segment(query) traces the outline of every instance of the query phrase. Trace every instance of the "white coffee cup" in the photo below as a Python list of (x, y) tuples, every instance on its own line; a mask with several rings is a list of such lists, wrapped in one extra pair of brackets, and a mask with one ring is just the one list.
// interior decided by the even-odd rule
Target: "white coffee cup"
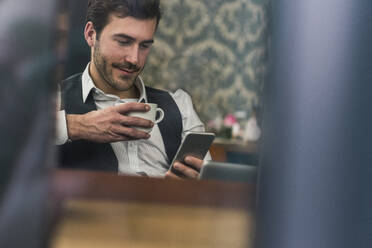
[[(164, 111), (160, 108), (158, 108), (158, 105), (153, 103), (148, 103), (146, 104), (150, 106), (150, 110), (147, 112), (131, 112), (127, 114), (128, 116), (139, 117), (145, 119), (147, 119), (153, 122), (156, 124), (163, 120), (164, 116)], [(149, 133), (152, 131), (152, 128), (137, 127), (133, 127), (135, 128), (142, 131)]]

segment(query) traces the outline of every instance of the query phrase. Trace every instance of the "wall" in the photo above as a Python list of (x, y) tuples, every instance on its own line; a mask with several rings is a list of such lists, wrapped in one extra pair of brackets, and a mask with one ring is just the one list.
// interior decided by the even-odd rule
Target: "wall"
[(233, 113), (238, 110), (244, 110), (250, 116), (254, 105), (260, 105), (260, 98), (267, 68), (268, 52), (267, 53), (268, 7), (264, 0), (167, 0), (162, 2), (164, 15), (159, 25), (154, 46), (143, 75), (145, 82), (149, 85), (170, 90), (182, 88), (191, 94), (195, 107), (201, 118), (205, 123), (219, 115), (224, 116), (228, 113)]

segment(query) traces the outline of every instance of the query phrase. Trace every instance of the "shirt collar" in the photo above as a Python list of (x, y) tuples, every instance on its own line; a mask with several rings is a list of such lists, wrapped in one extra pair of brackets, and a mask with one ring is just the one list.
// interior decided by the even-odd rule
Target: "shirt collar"
[[(85, 102), (89, 94), (92, 90), (94, 91), (98, 90), (100, 91), (95, 85), (89, 73), (89, 67), (90, 63), (88, 63), (82, 75), (82, 96), (83, 102)], [(139, 96), (138, 102), (148, 102), (147, 100), (147, 96), (145, 86), (143, 81), (141, 77), (139, 75), (135, 82), (135, 86), (136, 86), (140, 93), (140, 98)]]

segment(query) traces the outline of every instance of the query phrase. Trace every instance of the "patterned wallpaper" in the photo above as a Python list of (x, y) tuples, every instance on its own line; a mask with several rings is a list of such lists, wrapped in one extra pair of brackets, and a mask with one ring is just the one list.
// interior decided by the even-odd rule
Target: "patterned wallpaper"
[(219, 115), (223, 116), (229, 113), (233, 113), (238, 110), (246, 111), (250, 115), (254, 105), (261, 105), (261, 95), (267, 69), (268, 54), (267, 49), (268, 23), (268, 8), (265, 0), (163, 0), (162, 4), (164, 15), (159, 25), (154, 46), (143, 74), (145, 81), (148, 85), (173, 91), (178, 88), (183, 88), (192, 96), (195, 107), (201, 118), (205, 123)]

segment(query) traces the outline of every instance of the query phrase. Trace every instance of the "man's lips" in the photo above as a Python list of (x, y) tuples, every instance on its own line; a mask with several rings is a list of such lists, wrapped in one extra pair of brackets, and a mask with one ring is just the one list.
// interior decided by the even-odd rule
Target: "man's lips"
[(118, 68), (117, 69), (123, 72), (131, 74), (135, 72), (137, 71), (131, 70), (129, 70)]
[(139, 68), (130, 69), (126, 67), (124, 68), (119, 66), (115, 66), (115, 64), (113, 67), (119, 70), (129, 74), (135, 73), (139, 71)]

